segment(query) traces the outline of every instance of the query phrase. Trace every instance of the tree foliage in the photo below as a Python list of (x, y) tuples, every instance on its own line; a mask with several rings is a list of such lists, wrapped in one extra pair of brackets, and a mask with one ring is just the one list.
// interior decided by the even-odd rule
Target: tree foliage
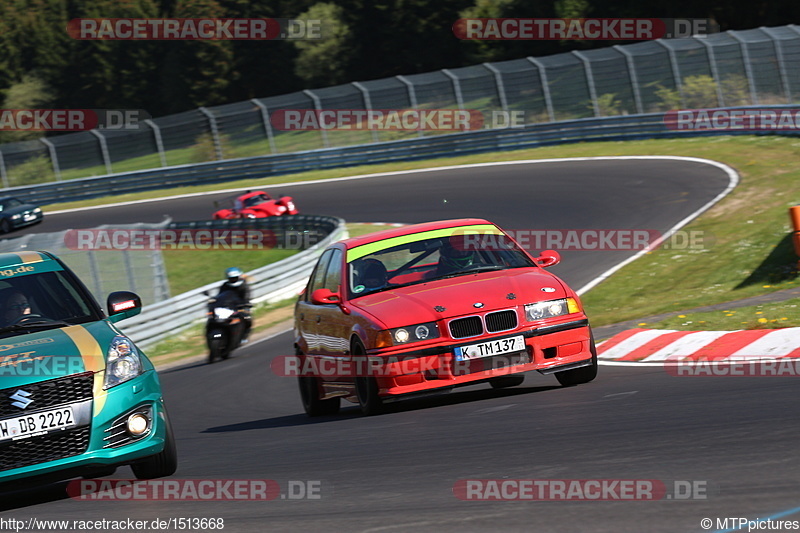
[[(784, 25), (800, 17), (800, 2), (725, 0), (656, 0), (646, 3), (628, 0), (288, 0), (21, 0), (0, 1), (0, 97), (38, 80), (49, 94), (47, 105), (65, 108), (141, 108), (156, 116), (207, 106), (362, 80), (532, 56), (538, 56), (621, 43), (601, 41), (460, 41), (451, 30), (456, 19), (470, 17), (633, 17), (712, 18), (725, 30)], [(68, 21), (75, 18), (156, 18), (165, 17), (300, 18), (321, 18), (330, 32), (328, 39), (317, 41), (84, 41), (72, 39), (65, 30)], [(748, 98), (738, 80), (728, 80), (720, 87), (727, 103)], [(701, 92), (700, 100), (710, 99), (707, 82), (699, 87), (686, 87)]]

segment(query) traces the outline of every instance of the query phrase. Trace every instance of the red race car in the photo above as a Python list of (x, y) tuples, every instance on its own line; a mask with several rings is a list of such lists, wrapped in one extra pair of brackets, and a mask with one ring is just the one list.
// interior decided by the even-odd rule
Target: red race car
[(233, 202), (233, 207), (220, 209), (213, 214), (213, 219), (256, 218), (264, 218), (273, 216), (290, 215), (294, 215), (299, 213), (293, 201), (292, 197), (286, 196), (282, 196), (277, 199), (272, 198), (269, 194), (263, 191), (248, 191), (248, 192), (236, 198)]
[(310, 417), (338, 412), (341, 398), (358, 403), (365, 414), (380, 413), (385, 402), (404, 396), (484, 382), (496, 388), (520, 385), (527, 370), (554, 375), (564, 387), (593, 381), (597, 373), (597, 356), (591, 331), (578, 296), (561, 279), (543, 269), (561, 261), (558, 252), (547, 250), (535, 259), (493, 223), (479, 219), (461, 219), (407, 226), (334, 243), (324, 251), (294, 309), (295, 354), (293, 372), (298, 378), (303, 406)]

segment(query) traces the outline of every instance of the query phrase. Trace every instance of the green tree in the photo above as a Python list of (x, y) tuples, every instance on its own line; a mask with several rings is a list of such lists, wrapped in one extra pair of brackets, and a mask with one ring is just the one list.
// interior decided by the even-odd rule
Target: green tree
[(351, 31), (344, 19), (344, 9), (332, 3), (317, 3), (298, 16), (299, 19), (318, 20), (322, 22), (322, 34), (320, 39), (298, 40), (292, 42), (298, 51), (294, 70), (296, 75), (307, 84), (314, 86), (339, 84), (348, 80), (347, 63), (348, 52), (350, 47)]
[[(32, 75), (27, 75), (19, 82), (12, 85), (5, 92), (2, 104), (2, 109), (40, 109), (45, 107), (53, 101), (53, 93), (44, 81)], [(37, 138), (42, 136), (43, 132), (27, 131), (16, 132), (0, 130), (0, 142), (12, 142)]]

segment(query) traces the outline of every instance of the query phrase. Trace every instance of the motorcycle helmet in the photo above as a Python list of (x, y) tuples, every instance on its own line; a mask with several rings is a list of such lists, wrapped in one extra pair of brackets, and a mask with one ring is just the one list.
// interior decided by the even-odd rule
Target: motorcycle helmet
[(238, 286), (243, 282), (242, 275), (242, 271), (237, 267), (231, 267), (226, 270), (226, 276), (229, 284), (233, 286)]

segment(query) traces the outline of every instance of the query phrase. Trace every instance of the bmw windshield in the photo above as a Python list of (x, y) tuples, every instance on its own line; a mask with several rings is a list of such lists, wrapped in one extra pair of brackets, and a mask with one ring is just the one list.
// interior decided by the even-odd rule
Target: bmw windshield
[[(448, 229), (448, 235), (424, 238), (424, 234), (405, 236), (399, 239), (390, 239), (355, 248), (348, 252), (348, 297), (353, 298), (384, 290), (478, 272), (535, 266), (534, 262), (508, 237), (494, 229), (484, 234), (460, 234)], [(395, 240), (407, 241), (392, 246)]]

